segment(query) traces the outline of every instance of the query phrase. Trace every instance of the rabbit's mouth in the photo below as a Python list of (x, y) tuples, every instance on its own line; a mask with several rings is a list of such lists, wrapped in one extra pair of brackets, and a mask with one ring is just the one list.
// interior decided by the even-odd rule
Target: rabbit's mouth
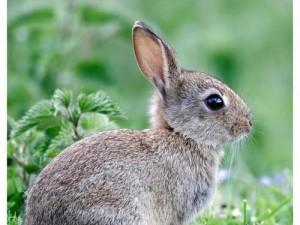
[(231, 138), (230, 142), (233, 143), (233, 142), (237, 142), (248, 136), (251, 132), (253, 128), (252, 123), (251, 121), (247, 121), (247, 123), (237, 123), (237, 122), (230, 128), (229, 133), (231, 137)]
[(231, 127), (229, 130), (229, 135), (235, 139), (240, 139), (246, 136), (251, 133), (253, 127), (252, 120), (252, 119), (248, 117), (244, 117), (240, 116), (242, 117), (237, 117), (235, 122)]

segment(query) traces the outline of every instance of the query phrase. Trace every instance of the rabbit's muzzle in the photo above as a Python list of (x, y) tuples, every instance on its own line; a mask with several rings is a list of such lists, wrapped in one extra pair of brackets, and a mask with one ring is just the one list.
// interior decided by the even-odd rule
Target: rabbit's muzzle
[(240, 138), (238, 137), (244, 136), (250, 133), (252, 133), (251, 132), (253, 128), (252, 116), (247, 116), (245, 117), (237, 117), (235, 122), (233, 126), (230, 129), (229, 134), (235, 139)]

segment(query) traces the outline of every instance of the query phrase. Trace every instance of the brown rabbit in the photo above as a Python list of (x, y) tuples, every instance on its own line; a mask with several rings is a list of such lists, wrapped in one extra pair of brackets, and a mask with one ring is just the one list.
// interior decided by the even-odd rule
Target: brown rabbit
[(168, 44), (150, 28), (142, 22), (136, 22), (133, 28), (133, 45), (137, 61), (142, 72), (157, 88), (157, 92), (153, 99), (151, 112), (152, 127), (146, 130), (138, 131), (125, 129), (112, 131), (102, 132), (77, 142), (66, 149), (61, 153), (40, 173), (28, 194), (26, 209), (26, 225), (33, 225), (176, 225), (185, 224), (201, 213), (211, 201), (215, 191), (217, 171), (223, 152), (221, 144), (238, 140), (249, 133), (252, 129), (252, 117), (250, 111), (244, 102), (234, 91), (218, 80), (206, 74), (182, 69), (174, 52)]

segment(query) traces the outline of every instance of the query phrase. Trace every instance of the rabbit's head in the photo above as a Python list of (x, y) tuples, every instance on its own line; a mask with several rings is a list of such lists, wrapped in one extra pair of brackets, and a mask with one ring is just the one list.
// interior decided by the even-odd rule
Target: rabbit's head
[(238, 140), (249, 133), (252, 129), (252, 116), (249, 109), (242, 99), (234, 91), (217, 79), (204, 73), (182, 69), (176, 56), (169, 44), (165, 41), (149, 27), (142, 22), (136, 22), (133, 28), (133, 42), (136, 58), (139, 66), (143, 74), (154, 84), (157, 89), (159, 94), (154, 98), (152, 113), (152, 121), (155, 127), (163, 127), (171, 129), (202, 144), (215, 147), (221, 144)]

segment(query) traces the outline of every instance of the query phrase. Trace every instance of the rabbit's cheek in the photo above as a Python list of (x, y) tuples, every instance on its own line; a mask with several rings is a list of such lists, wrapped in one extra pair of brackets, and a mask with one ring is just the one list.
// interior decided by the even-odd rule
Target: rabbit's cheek
[(230, 133), (231, 136), (235, 138), (236, 137), (238, 137), (241, 132), (241, 131), (237, 123), (235, 123), (231, 128), (229, 133)]

